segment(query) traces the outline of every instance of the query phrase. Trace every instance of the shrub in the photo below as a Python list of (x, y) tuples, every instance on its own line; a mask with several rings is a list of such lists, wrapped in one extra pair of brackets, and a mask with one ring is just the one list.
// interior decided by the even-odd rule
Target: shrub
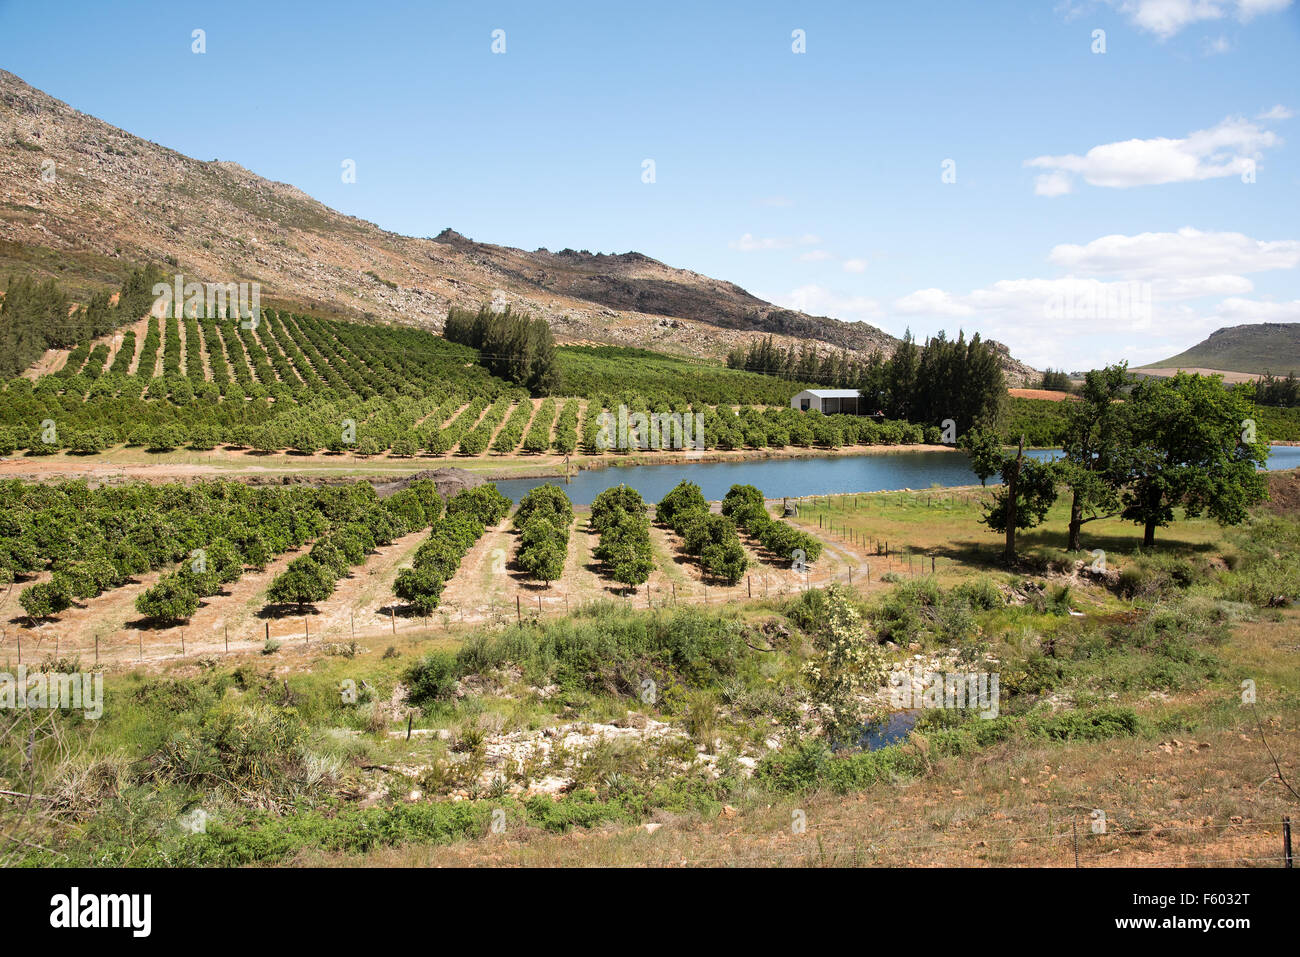
[(135, 604), (136, 610), (149, 619), (172, 622), (186, 620), (196, 611), (199, 605), (199, 597), (179, 574), (171, 574), (163, 577), (152, 587), (137, 597)]
[(455, 688), (458, 676), (456, 658), (451, 652), (429, 652), (408, 668), (404, 675), (408, 700), (414, 704), (422, 706), (451, 696)]

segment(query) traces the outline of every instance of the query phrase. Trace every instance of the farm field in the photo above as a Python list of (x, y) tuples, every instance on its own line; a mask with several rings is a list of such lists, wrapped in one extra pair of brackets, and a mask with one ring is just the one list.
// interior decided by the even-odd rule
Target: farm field
[[(634, 448), (685, 447), (714, 450), (805, 448), (937, 441), (938, 430), (898, 422), (867, 422), (848, 415), (809, 419), (788, 408), (789, 397), (806, 383), (628, 348), (571, 346), (555, 349), (554, 395), (537, 396), (487, 371), (479, 351), (414, 327), (352, 323), (268, 309), (242, 319), (155, 315), (133, 318), (149, 304), (143, 292), (161, 273), (152, 267), (137, 271), (114, 299), (97, 302), (80, 324), (101, 334), (44, 353), (0, 390), (0, 457), (21, 451), (24, 462), (54, 456), (99, 463), (220, 464), (292, 457), (294, 464), (308, 469), (331, 457), (364, 462), (484, 461), (609, 454)], [(633, 421), (630, 441), (626, 415), (657, 413), (665, 419), (664, 431)], [(7, 308), (22, 310), (26, 287), (18, 286), (6, 298)], [(602, 430), (604, 411), (614, 428)]]
[[(1042, 527), (1021, 535), (1021, 568), (1001, 567), (997, 539), (978, 521), (989, 494), (984, 488), (839, 496), (761, 504), (767, 522), (799, 529), (820, 547), (806, 569), (796, 569), (758, 540), (773, 535), (746, 491), (674, 523), (644, 503), (650, 572), (633, 586), (621, 580), (620, 551), (603, 552), (609, 517), (593, 526), (592, 507), (567, 510), (559, 490), (535, 503), (556, 533), (558, 579), (521, 554), (540, 526), (515, 520), (488, 485), (435, 500), (416, 482), (396, 501), (344, 490), (296, 490), (292, 508), (360, 518), (373, 529), (407, 515), (321, 598), (300, 608), (268, 599), (298, 560), (328, 561), (319, 540), (290, 548), (206, 597), (183, 626), (142, 623), (134, 603), (169, 573), (165, 567), (84, 599), (29, 629), (13, 594), (49, 574), (24, 574), (4, 598), (5, 661), (48, 662), (97, 659), (113, 703), (90, 740), (86, 721), (61, 725), (62, 745), (40, 761), (41, 792), (59, 795), (82, 767), (115, 781), (80, 795), (67, 813), (18, 821), (41, 848), (18, 855), (28, 862), (89, 859), (83, 832), (108, 837), (95, 823), (133, 800), (131, 761), (147, 756), (190, 715), (217, 722), (289, 721), (264, 746), (280, 770), (219, 786), (167, 764), (154, 817), (200, 796), (212, 818), (207, 835), (176, 836), (163, 828), (142, 844), (97, 846), (96, 860), (141, 865), (164, 857), (201, 863), (428, 865), (491, 859), (499, 863), (706, 865), (724, 860), (762, 865), (933, 864), (1061, 865), (1073, 862), (1075, 825), (1085, 827), (1078, 852), (1087, 864), (1269, 864), (1286, 793), (1261, 742), (1280, 754), (1282, 774), (1293, 776), (1300, 729), (1294, 610), (1269, 608), (1273, 593), (1300, 593), (1294, 475), (1274, 474), (1275, 500), (1238, 531), (1180, 515), (1153, 555), (1136, 548), (1141, 531), (1117, 520), (1091, 523), (1082, 557), (1063, 551), (1066, 508), (1054, 506)], [(882, 640), (880, 668), (972, 669), (993, 661), (1004, 678), (999, 717), (940, 711), (919, 716), (912, 734), (872, 749), (831, 757), (814, 729), (833, 717), (807, 695), (807, 667), (825, 655), (819, 621), (867, 622)], [(734, 520), (746, 564), (736, 581), (720, 579), (691, 547), (691, 522), (724, 523)], [(401, 599), (401, 577), (450, 559), (432, 582), (414, 578)], [(1093, 835), (1086, 808), (1110, 808), (1110, 830)], [(389, 838), (356, 844), (353, 828), (380, 825)], [(1259, 690), (1258, 706), (1239, 703), (1244, 676)], [(291, 755), (302, 746), (314, 756), (309, 778)], [(790, 832), (790, 816), (803, 814), (811, 837)], [(615, 495), (594, 510), (615, 515), (626, 505)], [(431, 608), (414, 610), (408, 596), (433, 595)], [(494, 810), (505, 810), (504, 832), (487, 827)], [(217, 504), (233, 490), (215, 486), (202, 493)], [(1106, 570), (1096, 574), (1094, 548), (1105, 549)], [(357, 699), (339, 698), (338, 686), (361, 688)], [(349, 525), (320, 524), (325, 539)], [(451, 552), (425, 548), (441, 535)]]

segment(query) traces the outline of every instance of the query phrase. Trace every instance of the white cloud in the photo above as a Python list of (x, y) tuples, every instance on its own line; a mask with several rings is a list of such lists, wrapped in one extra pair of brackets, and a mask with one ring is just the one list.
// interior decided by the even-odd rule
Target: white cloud
[(746, 252), (787, 248), (790, 244), (789, 240), (771, 237), (763, 238), (756, 237), (750, 233), (745, 233), (739, 239), (728, 243), (731, 248)]
[(1247, 22), (1256, 16), (1270, 13), (1279, 12), (1289, 7), (1293, 0), (1238, 0), (1237, 4), (1238, 10), (1238, 18), (1243, 22)]
[(1257, 16), (1280, 11), (1288, 7), (1292, 0), (1107, 0), (1112, 6), (1116, 6), (1135, 26), (1164, 40), (1170, 38), (1193, 24), (1221, 19), (1233, 14), (1242, 22), (1248, 22)]
[(815, 245), (820, 243), (820, 238), (813, 234), (805, 234), (795, 239), (787, 237), (756, 237), (751, 233), (744, 233), (739, 239), (728, 243), (731, 248), (746, 252), (786, 249), (798, 245)]
[(1214, 314), (1222, 323), (1239, 324), (1269, 322), (1300, 322), (1300, 300), (1293, 300), (1285, 302), (1274, 302), (1236, 298), (1227, 298), (1218, 304)]
[(857, 258), (844, 260), (842, 266), (845, 271), (853, 273), (862, 273), (866, 271), (868, 263), (865, 259)]
[(1244, 276), (1226, 274), (1209, 276), (1186, 278), (1162, 279), (1153, 281), (1153, 293), (1156, 298), (1163, 301), (1187, 300), (1210, 296), (1240, 295), (1254, 291), (1254, 284)]
[(1073, 188), (1073, 181), (1068, 173), (1060, 171), (1037, 175), (1035, 182), (1035, 194), (1050, 197), (1062, 195), (1072, 192)]
[(869, 321), (881, 318), (883, 314), (877, 300), (861, 296), (842, 295), (817, 285), (812, 284), (799, 287), (784, 295), (763, 295), (771, 302), (812, 315), (823, 315), (851, 321)]
[[(1060, 244), (1049, 252), (1049, 261), (1073, 271), (1094, 275), (1114, 275), (1129, 279), (1157, 279), (1169, 281), (1192, 278), (1241, 278), (1235, 274), (1295, 268), (1300, 265), (1300, 240), (1263, 241), (1233, 232), (1205, 232), (1186, 226), (1177, 232), (1145, 233), (1130, 236), (1115, 234), (1101, 237), (1084, 245)], [(1224, 291), (1245, 291), (1224, 286)]]
[(833, 258), (830, 253), (822, 249), (816, 249), (803, 253), (799, 256), (799, 260), (808, 262), (823, 261)]
[(1173, 36), (1192, 23), (1218, 19), (1224, 16), (1225, 3), (1220, 0), (1125, 0), (1119, 8), (1136, 26), (1163, 39)]
[(1226, 54), (1232, 50), (1232, 45), (1228, 38), (1223, 36), (1215, 38), (1206, 38), (1202, 44), (1204, 55), (1209, 56)]
[(972, 307), (945, 291), (937, 288), (920, 289), (895, 301), (893, 305), (896, 310), (908, 314), (926, 314), (955, 317), (972, 315), (975, 311)]
[[(1300, 268), (1300, 241), (1260, 241), (1239, 233), (1198, 231), (1189, 227), (1176, 232), (1105, 236), (1083, 245), (1061, 244), (1052, 249), (1048, 260), (1071, 273), (1059, 278), (1004, 279), (963, 293), (937, 288), (920, 289), (887, 303), (886, 310), (931, 333), (957, 325), (1008, 344), (1014, 355), (1037, 367), (1091, 368), (1126, 358), (1136, 363), (1166, 357), (1220, 327), (1248, 322), (1300, 322), (1300, 300), (1276, 302), (1245, 297), (1255, 289), (1244, 273)], [(1178, 339), (1178, 348), (1169, 348), (1170, 339)]]
[(1230, 117), (1210, 129), (1194, 132), (1183, 138), (1134, 139), (1095, 146), (1082, 156), (1071, 154), (1056, 156), (1044, 155), (1025, 161), (1024, 166), (1050, 170), (1037, 178), (1035, 190), (1039, 195), (1056, 196), (1072, 191), (1074, 176), (1080, 176), (1091, 185), (1118, 188), (1194, 181), (1238, 175), (1253, 167), (1262, 150), (1276, 146), (1279, 141), (1277, 135), (1241, 117)]
[(1279, 104), (1255, 117), (1260, 120), (1284, 120), (1292, 118), (1295, 114), (1291, 109)]

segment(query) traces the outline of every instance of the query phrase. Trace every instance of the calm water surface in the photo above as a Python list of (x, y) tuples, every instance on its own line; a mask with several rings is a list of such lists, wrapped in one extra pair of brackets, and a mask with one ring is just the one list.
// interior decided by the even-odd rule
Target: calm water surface
[[(533, 487), (550, 482), (561, 485), (575, 504), (588, 506), (599, 492), (623, 483), (637, 490), (649, 502), (657, 502), (684, 478), (699, 484), (706, 499), (721, 500), (733, 484), (753, 484), (769, 498), (789, 497), (978, 484), (979, 480), (970, 469), (967, 458), (963, 453), (936, 451), (897, 451), (884, 453), (831, 456), (810, 455), (805, 457), (662, 465), (628, 465), (581, 471), (567, 480), (556, 478), (511, 479), (496, 482), (502, 493), (517, 501)], [(1272, 470), (1300, 467), (1300, 446), (1274, 446), (1267, 467)], [(1059, 450), (1036, 450), (1026, 453), (1042, 460), (1059, 456)]]

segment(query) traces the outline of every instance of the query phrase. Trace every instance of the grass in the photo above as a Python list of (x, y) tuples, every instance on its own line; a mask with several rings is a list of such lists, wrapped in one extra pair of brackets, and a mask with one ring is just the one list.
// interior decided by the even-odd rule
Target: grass
[[(789, 520), (836, 541), (845, 540), (841, 529), (847, 528), (874, 553), (876, 542), (902, 557), (904, 565), (909, 554), (915, 557), (917, 570), (935, 557), (935, 573), (942, 584), (962, 580), (973, 570), (1001, 570), (1002, 537), (981, 523), (984, 502), (991, 501), (991, 492), (978, 486), (966, 489), (935, 489), (930, 491), (865, 493), (857, 495), (821, 496), (799, 501), (799, 515)], [(1053, 561), (1095, 560), (1091, 550), (1101, 548), (1110, 557), (1134, 556), (1140, 548), (1141, 536), (1138, 526), (1113, 518), (1086, 523), (1083, 532), (1084, 553), (1066, 553), (1069, 500), (1058, 499), (1042, 526), (1017, 534), (1017, 546), (1025, 566), (1042, 567)], [(1224, 543), (1224, 531), (1214, 523), (1198, 519), (1189, 521), (1178, 510), (1174, 524), (1157, 532), (1157, 547), (1163, 554), (1203, 554)]]

